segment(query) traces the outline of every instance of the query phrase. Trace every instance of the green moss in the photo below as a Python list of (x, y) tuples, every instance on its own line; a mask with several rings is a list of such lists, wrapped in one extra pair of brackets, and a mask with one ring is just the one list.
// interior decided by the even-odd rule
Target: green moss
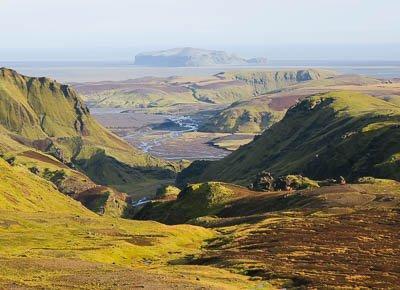
[(170, 185), (165, 185), (157, 189), (156, 196), (159, 197), (176, 197), (179, 195), (180, 191), (180, 189), (174, 186)]
[[(118, 137), (109, 132), (94, 120), (76, 92), (70, 87), (46, 78), (36, 78), (23, 76), (14, 71), (2, 68), (0, 72), (0, 124), (3, 131), (13, 134), (26, 145), (37, 147), (41, 150), (54, 156), (63, 162), (77, 165), (83, 172), (96, 181), (101, 178), (101, 184), (111, 185), (118, 189), (128, 189), (128, 193), (133, 193), (153, 181), (153, 186), (158, 186), (174, 177), (174, 173), (179, 169), (176, 164), (157, 159), (134, 148)], [(5, 145), (7, 150), (14, 151), (15, 147), (5, 135), (0, 137), (0, 145)], [(102, 167), (97, 175), (97, 168), (91, 168), (94, 163), (100, 163)], [(149, 177), (146, 172), (150, 172)]]
[(164, 222), (170, 224), (174, 224), (183, 223), (195, 218), (214, 214), (218, 212), (230, 201), (235, 198), (234, 192), (222, 183), (216, 182), (208, 182), (206, 183), (189, 185), (182, 190), (175, 201), (159, 202), (148, 203), (135, 217), (136, 218), (152, 219)]
[(237, 133), (235, 132), (250, 133), (256, 133), (261, 132), (283, 118), (285, 111), (274, 111), (268, 106), (268, 102), (259, 102), (254, 99), (251, 100), (233, 103), (232, 105), (218, 113), (207, 121), (207, 122), (200, 127), (201, 131), (222, 132)]
[(319, 187), (318, 182), (310, 179), (306, 177), (304, 177), (300, 175), (286, 175), (288, 176), (284, 176), (283, 179), (291, 188), (297, 190), (308, 189), (317, 188)]
[(396, 184), (396, 181), (388, 179), (382, 179), (371, 177), (362, 177), (358, 179), (357, 182), (361, 184), (380, 184), (382, 185), (386, 184), (388, 185), (393, 184), (391, 185)]
[[(172, 282), (195, 283), (205, 287), (226, 288), (245, 288), (247, 278), (209, 267), (171, 266), (175, 261), (183, 261), (186, 257), (198, 255), (205, 241), (216, 236), (212, 230), (188, 225), (168, 226), (154, 222), (134, 221), (108, 217), (101, 217), (84, 208), (80, 203), (58, 192), (51, 183), (30, 172), (22, 166), (11, 166), (0, 158), (0, 249), (2, 261), (0, 268), (0, 288), (8, 288), (11, 283), (25, 288), (29, 287), (68, 288), (77, 286), (69, 275), (76, 276), (80, 281), (80, 286), (89, 289), (101, 287), (98, 283), (100, 275), (108, 274), (118, 275), (119, 271), (126, 276), (129, 269), (143, 268), (149, 275), (160, 274), (170, 278)], [(201, 277), (201, 281), (196, 282), (196, 277)]]
[(266, 170), (277, 176), (297, 173), (314, 179), (335, 178), (342, 175), (348, 180), (355, 180), (362, 176), (369, 175), (380, 178), (400, 179), (398, 168), (399, 162), (397, 156), (400, 151), (400, 145), (398, 141), (400, 137), (400, 107), (380, 99), (357, 92), (347, 91), (340, 91), (320, 94), (307, 98), (288, 111), (283, 120), (275, 124), (252, 142), (242, 147), (220, 161), (210, 162), (192, 174), (194, 163), (180, 173), (176, 183), (181, 184), (212, 180), (219, 180), (247, 185), (258, 172)]

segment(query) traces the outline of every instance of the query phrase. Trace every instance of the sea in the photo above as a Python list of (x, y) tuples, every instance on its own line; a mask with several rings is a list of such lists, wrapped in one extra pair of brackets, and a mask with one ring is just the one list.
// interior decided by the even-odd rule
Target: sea
[(359, 74), (381, 79), (387, 79), (400, 78), (400, 61), (379, 61), (373, 60), (355, 61), (311, 60), (270, 60), (266, 66), (221, 66), (199, 67), (153, 67), (135, 66), (131, 61), (0, 61), (0, 67), (5, 67), (14, 69), (23, 74), (30, 76), (45, 76), (66, 83), (106, 81), (119, 81), (149, 76), (158, 77), (185, 76), (206, 76), (225, 71), (265, 69), (272, 70), (286, 69), (319, 68), (333, 70), (345, 74)]

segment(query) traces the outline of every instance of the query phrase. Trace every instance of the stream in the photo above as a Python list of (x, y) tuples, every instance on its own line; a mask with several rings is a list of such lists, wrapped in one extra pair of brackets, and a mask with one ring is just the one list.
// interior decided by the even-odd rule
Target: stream
[(222, 135), (219, 133), (210, 133), (198, 132), (199, 124), (200, 121), (188, 115), (153, 114), (137, 111), (132, 111), (115, 108), (91, 108), (90, 110), (93, 115), (100, 123), (131, 144), (142, 151), (167, 160), (177, 160), (186, 159), (191, 161), (200, 159), (213, 160), (222, 158), (230, 153), (225, 150), (208, 145), (209, 141)]

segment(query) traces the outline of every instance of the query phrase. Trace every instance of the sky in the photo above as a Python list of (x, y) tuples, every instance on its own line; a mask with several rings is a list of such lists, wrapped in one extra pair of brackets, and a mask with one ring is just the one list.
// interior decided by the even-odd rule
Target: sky
[(64, 60), (105, 59), (125, 60), (144, 50), (154, 50), (185, 46), (226, 50), (246, 57), (263, 56), (275, 59), (393, 59), (400, 60), (400, 22), (398, 16), (400, 9), (400, 1), (394, 0), (231, 0), (0, 0), (0, 60), (46, 60), (57, 59)]

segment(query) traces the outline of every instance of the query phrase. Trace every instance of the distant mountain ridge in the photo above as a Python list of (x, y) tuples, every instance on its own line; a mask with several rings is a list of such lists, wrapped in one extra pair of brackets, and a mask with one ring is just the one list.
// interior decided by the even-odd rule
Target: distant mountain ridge
[(266, 64), (267, 60), (262, 57), (247, 59), (234, 55), (235, 54), (230, 55), (224, 51), (200, 49), (188, 47), (176, 48), (166, 50), (147, 52), (139, 53), (135, 58), (135, 65), (153, 66), (172, 67), (195, 67), (202, 66), (225, 65), (241, 65), (250, 64), (248, 65)]

